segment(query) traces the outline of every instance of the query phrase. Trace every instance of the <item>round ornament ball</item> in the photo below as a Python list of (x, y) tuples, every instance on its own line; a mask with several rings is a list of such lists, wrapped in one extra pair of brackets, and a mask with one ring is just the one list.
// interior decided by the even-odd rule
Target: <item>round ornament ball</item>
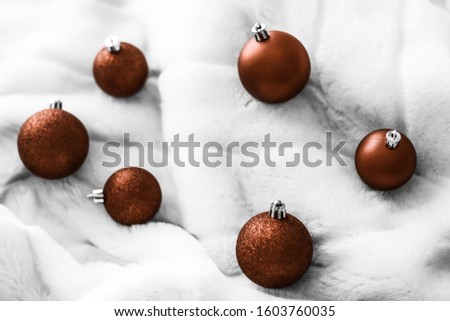
[(115, 97), (128, 97), (133, 95), (139, 91), (144, 85), (148, 76), (148, 67), (146, 59), (142, 51), (131, 44), (124, 42), (120, 42), (116, 36), (110, 36), (105, 39), (105, 47), (99, 52), (95, 58), (93, 66), (93, 75), (98, 86), (106, 93)]
[(377, 190), (392, 190), (400, 187), (407, 183), (413, 175), (415, 171), (417, 160), (416, 152), (414, 146), (407, 136), (395, 130), (389, 129), (380, 129), (372, 132), (362, 139), (356, 150), (355, 157), (355, 166), (358, 174), (365, 183), (370, 187)]
[(21, 159), (26, 168), (39, 177), (47, 179), (58, 179), (66, 177), (76, 172), (83, 164), (88, 154), (89, 148), (89, 138), (87, 130), (80, 120), (70, 113), (63, 110), (61, 101), (57, 100), (51, 104), (50, 108), (37, 112), (27, 119), (20, 129), (18, 137), (18, 151)]
[(281, 201), (271, 204), (270, 212), (264, 212), (257, 215), (250, 219), (242, 228), (238, 236), (236, 247), (236, 254), (238, 263), (243, 273), (253, 282), (263, 287), (270, 288), (280, 288), (288, 286), (292, 284), (302, 277), (309, 267), (311, 263), (313, 251), (313, 246), (311, 237), (306, 227), (297, 218), (290, 214), (286, 213), (285, 206)]
[(266, 31), (265, 25), (257, 23), (252, 29), (254, 37), (246, 43), (241, 52), (238, 61), (238, 72), (242, 84), (249, 94), (260, 101), (268, 103), (281, 103), (290, 100), (299, 94), (307, 84), (310, 73), (310, 60), (307, 52), (305, 48), (299, 40), (290, 34), (282, 31)]
[(87, 196), (96, 203), (103, 203), (108, 214), (117, 222), (124, 225), (128, 225), (143, 224), (151, 220), (156, 214), (160, 207), (162, 200), (162, 194), (160, 186), (156, 178), (149, 172), (144, 169), (136, 167), (127, 167), (114, 172), (108, 179), (102, 189), (97, 189)]

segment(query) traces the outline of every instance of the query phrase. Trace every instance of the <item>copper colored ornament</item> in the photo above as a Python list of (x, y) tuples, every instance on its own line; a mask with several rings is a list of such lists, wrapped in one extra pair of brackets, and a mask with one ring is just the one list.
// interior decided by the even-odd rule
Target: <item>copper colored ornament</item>
[(246, 276), (255, 283), (266, 288), (279, 288), (288, 286), (295, 282), (302, 277), (309, 267), (311, 263), (313, 251), (312, 239), (306, 227), (298, 219), (291, 215), (286, 213), (284, 204), (280, 201), (272, 203), (270, 211), (261, 213), (253, 217), (244, 225), (239, 234), (236, 246), (236, 254), (239, 265)]
[(355, 164), (357, 172), (363, 181), (369, 186), (374, 189), (381, 190), (390, 190), (398, 188), (407, 183), (414, 173), (417, 160), (415, 148), (409, 139), (403, 134), (395, 130), (385, 129), (381, 129), (372, 132), (363, 139), (357, 148), (355, 155)]
[(159, 209), (162, 201), (162, 195), (160, 185), (154, 176), (144, 169), (135, 167), (129, 167), (118, 170), (111, 175), (105, 184), (103, 189), (97, 189), (87, 196), (96, 203), (103, 203), (109, 215), (117, 222), (125, 225), (144, 224), (153, 218)]
[(47, 179), (58, 179), (66, 177), (76, 172), (83, 164), (87, 156), (89, 149), (89, 137), (86, 129), (79, 119), (62, 109), (62, 103), (59, 101), (55, 101), (50, 108), (41, 111), (34, 114), (24, 122), (20, 130), (18, 137), (18, 151), (21, 159), (26, 168), (39, 177)]
[(257, 24), (251, 29), (255, 36), (248, 41), (241, 51), (238, 62), (238, 70), (240, 79), (244, 87), (254, 98), (267, 103), (279, 103), (284, 102), (293, 98), (301, 92), (306, 85), (308, 81), (310, 73), (310, 62), (308, 54), (301, 42), (293, 36), (287, 33), (280, 31), (273, 31), (267, 32), (264, 25)]
[(125, 42), (120, 42), (115, 36), (111, 36), (105, 39), (105, 47), (97, 55), (94, 61), (93, 70), (94, 77), (96, 82), (101, 89), (108, 94), (115, 97), (127, 97), (132, 95), (139, 91), (144, 85), (148, 76), (148, 66), (144, 55), (137, 47)]

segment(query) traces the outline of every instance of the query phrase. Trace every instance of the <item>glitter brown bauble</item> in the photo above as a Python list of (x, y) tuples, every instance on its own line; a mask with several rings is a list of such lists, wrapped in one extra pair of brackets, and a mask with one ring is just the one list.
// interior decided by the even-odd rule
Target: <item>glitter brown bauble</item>
[(75, 116), (61, 109), (47, 109), (36, 113), (29, 118), (21, 127), (18, 138), (18, 149), (20, 157), (25, 165), (31, 172), (40, 177), (47, 179), (58, 179), (69, 176), (78, 170), (84, 162), (87, 156), (89, 149), (89, 139), (87, 131), (83, 124)]
[(267, 103), (279, 103), (284, 102), (293, 98), (301, 92), (307, 83), (310, 75), (310, 61), (306, 50), (299, 40), (287, 33), (280, 31), (270, 31), (268, 39), (259, 42), (254, 39), (250, 39), (241, 51), (238, 62), (238, 70), (240, 79), (244, 87), (254, 98)]
[(104, 199), (104, 205), (107, 211), (112, 218), (119, 223), (126, 225), (142, 224), (147, 222), (153, 218), (160, 207), (162, 199), (161, 189), (159, 183), (153, 175), (144, 169), (135, 167), (127, 167), (119, 170), (109, 177), (103, 189)]
[(144, 85), (148, 76), (148, 66), (144, 55), (138, 48), (123, 41), (120, 45), (120, 50), (116, 52), (110, 52), (107, 48), (103, 48), (97, 55), (94, 61), (93, 70), (94, 77), (96, 82), (101, 89), (108, 94), (115, 97), (127, 97), (132, 95), (139, 91)]
[(369, 186), (374, 189), (381, 190), (390, 190), (398, 188), (407, 183), (414, 173), (416, 166), (417, 159), (415, 149), (413, 145), (406, 135), (401, 134), (401, 139), (396, 148), (391, 149), (386, 146), (386, 134), (391, 129), (381, 129), (372, 132), (363, 138), (356, 150), (355, 157), (355, 164), (357, 172), (363, 181)]
[(285, 218), (281, 219), (272, 218), (268, 212), (263, 212), (250, 219), (242, 228), (237, 239), (236, 252), (238, 262), (244, 274), (255, 283), (266, 288), (279, 288), (288, 286), (295, 282), (304, 275), (311, 263), (313, 250), (312, 239), (306, 227), (296, 218), (288, 213)]

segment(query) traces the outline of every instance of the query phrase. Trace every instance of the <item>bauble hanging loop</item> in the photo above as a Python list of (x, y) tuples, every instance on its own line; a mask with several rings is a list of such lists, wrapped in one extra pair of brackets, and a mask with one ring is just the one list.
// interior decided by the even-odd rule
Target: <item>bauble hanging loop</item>
[(300, 41), (293, 36), (285, 32), (279, 31), (267, 31), (264, 24), (256, 23), (252, 29), (254, 37), (246, 43), (241, 52), (238, 61), (238, 73), (243, 86), (254, 98), (267, 103), (281, 103), (290, 100), (299, 94), (307, 84), (310, 73), (310, 60), (306, 50)]
[(264, 24), (256, 23), (252, 28), (252, 32), (254, 35), (255, 40), (259, 42), (267, 40), (269, 37), (269, 35)]
[(302, 277), (309, 267), (311, 263), (313, 251), (312, 239), (306, 227), (297, 218), (290, 214), (286, 213), (286, 207), (280, 200), (271, 204), (269, 212), (264, 212), (257, 215), (250, 219), (242, 228), (238, 236), (236, 247), (236, 255), (238, 263), (243, 273), (252, 281), (261, 286), (269, 288), (279, 288), (288, 286), (295, 282)]
[(109, 36), (104, 40), (105, 47), (99, 52), (95, 58), (93, 66), (93, 73), (96, 82), (101, 89), (108, 94), (115, 97), (128, 97), (138, 92), (144, 85), (148, 76), (148, 66), (144, 54), (137, 47), (125, 42), (120, 42), (116, 36)]
[(104, 41), (105, 48), (111, 53), (115, 53), (119, 52), (121, 43), (120, 42), (117, 36), (111, 35), (107, 37), (106, 37)]
[(104, 202), (104, 198), (103, 189), (94, 189), (90, 195), (89, 193), (86, 197), (94, 202), (94, 204), (103, 204)]
[(401, 139), (401, 135), (398, 131), (394, 129), (387, 132), (385, 138), (386, 136), (386, 146), (391, 149), (395, 149), (398, 145)]
[(286, 209), (285, 204), (278, 200), (279, 201), (271, 203), (270, 209), (269, 212), (270, 217), (276, 219), (285, 219), (286, 217)]
[(154, 176), (149, 172), (144, 169), (136, 167), (128, 167), (119, 170), (112, 174), (107, 181), (102, 189), (95, 189), (86, 197), (92, 200), (96, 204), (104, 204), (106, 210), (111, 217), (117, 222), (124, 225), (144, 224), (153, 218), (161, 206), (162, 196), (160, 185)]
[(26, 168), (39, 177), (47, 179), (58, 179), (66, 177), (76, 172), (83, 164), (87, 156), (89, 149), (89, 138), (87, 130), (78, 118), (62, 109), (62, 103), (59, 99), (51, 103), (50, 108), (36, 113), (26, 120), (20, 129), (18, 137), (18, 151), (21, 159)]
[(406, 184), (413, 175), (415, 171), (417, 160), (416, 152), (412, 143), (407, 136), (394, 129), (380, 129), (370, 133), (361, 141), (356, 150), (355, 155), (355, 166), (358, 174), (365, 183), (373, 189), (382, 190), (390, 190), (398, 188)]

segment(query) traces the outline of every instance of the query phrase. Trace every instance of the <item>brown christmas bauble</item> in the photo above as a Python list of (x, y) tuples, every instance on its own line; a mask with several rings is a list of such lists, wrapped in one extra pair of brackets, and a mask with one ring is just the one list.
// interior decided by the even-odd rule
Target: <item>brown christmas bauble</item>
[(101, 89), (108, 94), (115, 97), (128, 97), (138, 92), (144, 85), (148, 76), (148, 66), (144, 55), (137, 47), (125, 42), (120, 43), (116, 37), (108, 37), (105, 41), (105, 47), (97, 55), (94, 61), (93, 68), (94, 77), (96, 82)]
[(252, 218), (244, 225), (239, 234), (236, 246), (236, 254), (239, 266), (243, 272), (250, 280), (259, 285), (268, 288), (279, 288), (288, 286), (295, 282), (302, 277), (309, 267), (311, 263), (313, 251), (312, 239), (306, 227), (296, 218), (290, 214), (286, 214), (284, 204), (280, 201), (272, 204), (270, 212), (264, 212), (257, 215)]
[(273, 31), (267, 32), (264, 25), (256, 24), (252, 30), (255, 37), (249, 40), (243, 48), (240, 54), (238, 62), (238, 71), (240, 79), (244, 87), (254, 98), (267, 103), (279, 103), (284, 102), (293, 98), (301, 92), (306, 85), (308, 81), (310, 73), (310, 62), (308, 54), (301, 42), (293, 36), (287, 33), (280, 31)]
[(89, 137), (86, 129), (79, 119), (67, 112), (61, 109), (62, 105), (60, 101), (56, 101), (49, 109), (43, 110), (34, 114), (24, 122), (20, 130), (18, 137), (18, 151), (21, 159), (26, 168), (39, 177), (47, 179), (58, 179), (66, 177), (77, 171), (83, 164), (87, 156), (89, 149)]
[(160, 185), (154, 176), (144, 169), (135, 167), (129, 167), (118, 170), (111, 175), (105, 184), (103, 189), (93, 191), (88, 197), (94, 200), (95, 203), (104, 203), (105, 208), (110, 216), (117, 222), (125, 225), (144, 224), (153, 218), (159, 209), (162, 201), (162, 195)]
[(417, 160), (415, 148), (407, 136), (394, 130), (386, 129), (379, 129), (368, 134), (360, 143), (356, 150), (355, 157), (355, 164), (357, 172), (363, 181), (369, 186), (374, 189), (381, 190), (390, 190), (398, 188), (407, 183), (414, 173)]

